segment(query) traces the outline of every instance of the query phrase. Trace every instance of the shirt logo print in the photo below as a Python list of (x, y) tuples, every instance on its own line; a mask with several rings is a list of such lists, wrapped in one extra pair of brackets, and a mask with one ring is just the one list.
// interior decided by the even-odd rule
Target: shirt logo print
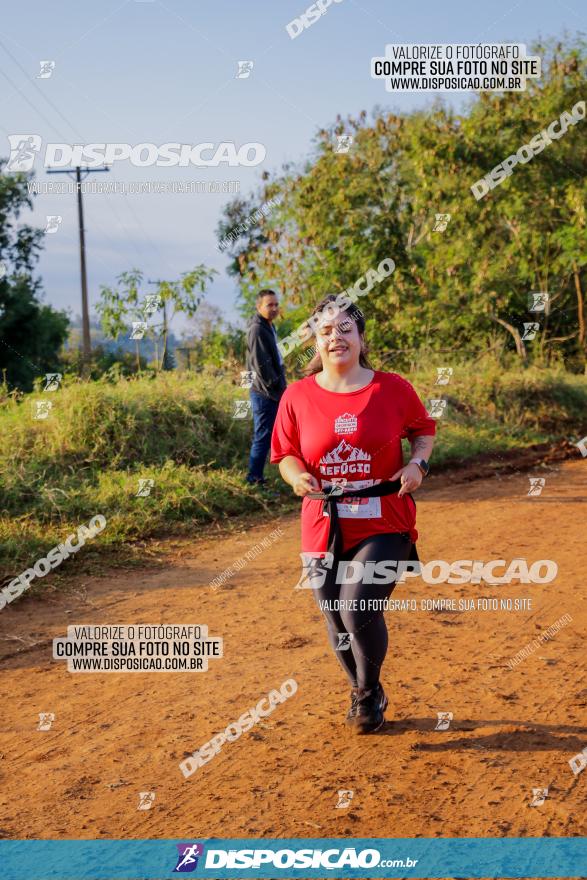
[(342, 434), (351, 434), (357, 431), (357, 416), (349, 413), (344, 413), (335, 420), (334, 430), (335, 434), (341, 435)]
[(320, 470), (322, 474), (337, 476), (348, 474), (356, 474), (361, 475), (370, 473), (371, 465), (371, 455), (360, 449), (349, 444), (346, 440), (342, 439), (338, 445), (332, 450), (324, 454), (320, 460)]

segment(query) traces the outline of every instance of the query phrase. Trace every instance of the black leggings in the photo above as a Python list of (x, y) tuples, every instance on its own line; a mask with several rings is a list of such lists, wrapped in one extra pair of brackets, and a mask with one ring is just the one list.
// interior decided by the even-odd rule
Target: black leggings
[[(346, 551), (339, 559), (335, 559), (322, 585), (313, 590), (316, 600), (326, 619), (329, 639), (337, 657), (353, 687), (365, 689), (375, 686), (379, 680), (380, 670), (386, 655), (388, 644), (388, 636), (383, 609), (369, 608), (368, 600), (384, 600), (390, 597), (396, 582), (363, 584), (360, 576), (348, 578), (348, 583), (336, 584), (336, 574), (339, 561), (379, 562), (386, 560), (408, 561), (413, 542), (406, 533), (384, 533), (373, 535)], [(347, 604), (334, 611), (332, 606), (335, 599)], [(349, 643), (344, 634), (352, 634), (349, 647), (341, 651), (340, 647)], [(361, 600), (365, 600), (365, 610), (360, 610)], [(331, 608), (320, 606), (326, 600)], [(354, 608), (349, 604), (355, 599)], [(391, 571), (386, 580), (392, 577)]]

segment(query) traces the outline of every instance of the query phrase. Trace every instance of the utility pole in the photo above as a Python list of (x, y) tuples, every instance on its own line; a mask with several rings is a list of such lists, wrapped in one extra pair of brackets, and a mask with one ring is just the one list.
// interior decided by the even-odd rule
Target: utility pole
[(47, 173), (64, 173), (70, 175), (75, 174), (77, 195), (80, 254), (81, 287), (82, 299), (82, 349), (83, 375), (88, 376), (91, 354), (91, 344), (87, 282), (85, 250), (85, 238), (81, 181), (92, 172), (106, 172), (111, 170), (107, 167), (91, 168), (75, 166), (75, 169), (47, 169)]
[[(168, 333), (167, 318), (166, 305), (166, 301), (162, 298), (163, 322), (163, 341), (164, 349), (161, 363), (163, 370), (168, 370), (172, 368), (169, 359), (167, 343)], [(160, 285), (166, 282), (159, 280), (148, 280), (148, 284), (153, 284)]]

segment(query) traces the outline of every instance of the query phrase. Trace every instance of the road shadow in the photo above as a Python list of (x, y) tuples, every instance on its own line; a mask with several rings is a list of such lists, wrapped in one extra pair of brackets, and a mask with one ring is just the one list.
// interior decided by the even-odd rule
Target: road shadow
[[(397, 736), (410, 731), (416, 731), (430, 735), (428, 741), (415, 743), (412, 748), (418, 751), (434, 752), (478, 750), (497, 751), (532, 751), (555, 750), (568, 752), (570, 756), (579, 753), (587, 744), (587, 727), (581, 726), (540, 724), (533, 720), (497, 719), (484, 720), (464, 719), (457, 724), (453, 722), (448, 730), (434, 730), (436, 722), (434, 718), (412, 718), (387, 721), (375, 735), (390, 736)], [(475, 733), (482, 726), (506, 726), (511, 729), (481, 735)]]

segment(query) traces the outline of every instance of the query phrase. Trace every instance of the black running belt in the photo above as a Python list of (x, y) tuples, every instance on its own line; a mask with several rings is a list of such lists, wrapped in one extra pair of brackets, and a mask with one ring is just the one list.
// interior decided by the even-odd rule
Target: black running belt
[[(326, 492), (309, 492), (303, 497), (324, 501), (323, 510), (327, 508), (329, 519), (328, 552), (332, 553), (335, 559), (339, 559), (342, 554), (343, 539), (339, 521), (337, 503), (353, 498), (378, 497), (396, 494), (401, 488), (402, 484), (400, 480), (391, 481), (385, 480), (378, 484), (361, 489), (354, 489), (350, 488), (345, 491), (340, 485), (334, 485), (332, 489)], [(412, 544), (409, 560), (419, 561), (416, 545)]]

